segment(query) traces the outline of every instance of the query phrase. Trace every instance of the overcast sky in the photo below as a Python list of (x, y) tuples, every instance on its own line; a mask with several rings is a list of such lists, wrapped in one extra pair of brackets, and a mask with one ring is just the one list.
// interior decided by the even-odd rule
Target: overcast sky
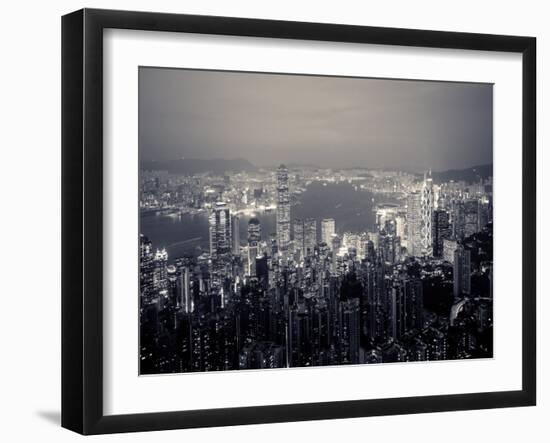
[(139, 68), (139, 139), (141, 160), (164, 160), (180, 158), (244, 158), (259, 166), (287, 163), (311, 164), (332, 168), (359, 166), (370, 168), (389, 168), (420, 171), (429, 168), (436, 170), (463, 168), (492, 162), (492, 85), (479, 84), (264, 74), (155, 68)]

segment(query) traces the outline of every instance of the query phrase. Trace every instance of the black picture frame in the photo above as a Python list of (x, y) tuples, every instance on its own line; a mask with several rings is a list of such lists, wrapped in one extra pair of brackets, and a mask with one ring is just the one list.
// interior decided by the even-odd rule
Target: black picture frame
[[(526, 37), (416, 30), (222, 17), (84, 9), (64, 16), (62, 20), (62, 426), (82, 434), (96, 434), (311, 420), (525, 406), (536, 405), (536, 106), (536, 38)], [(522, 120), (523, 196), (522, 219), (522, 390), (513, 391), (328, 402), (120, 415), (103, 415), (103, 340), (102, 335), (103, 197), (103, 30), (108, 28), (210, 34), (406, 46), (512, 52), (522, 54), (523, 76)]]

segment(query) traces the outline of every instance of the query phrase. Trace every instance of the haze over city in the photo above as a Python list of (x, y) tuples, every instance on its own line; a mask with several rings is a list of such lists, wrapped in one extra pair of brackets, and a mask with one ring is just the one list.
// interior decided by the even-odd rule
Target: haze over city
[(492, 84), (483, 84), (355, 78), (154, 68), (142, 67), (139, 71), (140, 104), (139, 121), (140, 161), (159, 161), (185, 158), (206, 159), (245, 159), (257, 166), (273, 166), (282, 162), (330, 168), (362, 167), (367, 168), (387, 168), (415, 172), (431, 169), (436, 170), (458, 169), (492, 163)]

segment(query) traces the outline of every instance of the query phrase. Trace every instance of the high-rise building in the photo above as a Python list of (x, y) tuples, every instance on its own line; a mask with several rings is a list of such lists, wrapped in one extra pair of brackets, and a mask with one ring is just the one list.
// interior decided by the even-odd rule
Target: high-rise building
[(175, 306), (177, 306), (179, 302), (179, 296), (177, 288), (178, 288), (178, 284), (177, 280), (178, 280), (177, 268), (173, 265), (169, 265), (167, 268), (167, 274), (168, 288), (167, 286), (170, 302)]
[(317, 244), (317, 233), (316, 220), (309, 218), (304, 221), (304, 247), (306, 255), (313, 255), (315, 247)]
[(332, 218), (326, 218), (321, 221), (321, 241), (327, 244), (332, 249), (332, 237), (335, 233), (335, 220)]
[(256, 259), (258, 255), (259, 251), (259, 243), (261, 240), (261, 227), (260, 222), (255, 216), (249, 220), (248, 225), (248, 275), (252, 276), (256, 276)]
[(432, 249), (433, 245), (432, 236), (432, 226), (434, 203), (433, 183), (431, 175), (431, 171), (424, 175), (424, 180), (421, 192), (421, 235), (422, 255), (432, 255)]
[(423, 290), (422, 281), (419, 279), (408, 279), (404, 281), (405, 288), (406, 314), (406, 332), (415, 329), (419, 331), (423, 328), (423, 309), (424, 305), (423, 300)]
[(233, 216), (232, 219), (232, 251), (234, 255), (239, 255), (240, 253), (240, 220), (238, 216)]
[(451, 233), (454, 238), (460, 241), (464, 240), (465, 234), (465, 214), (464, 205), (462, 201), (453, 200), (451, 206), (452, 210), (451, 214), (452, 218), (451, 229)]
[(352, 298), (343, 302), (341, 307), (342, 311), (341, 332), (340, 330), (341, 344), (341, 362), (344, 364), (359, 364), (360, 348), (360, 303), (358, 298)]
[(223, 202), (217, 202), (210, 214), (209, 219), (210, 254), (214, 259), (230, 252), (231, 244), (231, 223), (229, 207)]
[(288, 169), (282, 164), (277, 171), (277, 200), (276, 223), (276, 227), (278, 251), (283, 254), (287, 252), (290, 240), (290, 197), (289, 186)]
[(396, 234), (403, 242), (405, 239), (406, 230), (405, 232), (406, 221), (406, 217), (404, 215), (400, 214), (396, 216), (395, 221), (395, 228)]
[(403, 281), (399, 280), (395, 281), (390, 289), (389, 296), (389, 307), (388, 305), (389, 321), (388, 325), (389, 329), (387, 335), (397, 341), (400, 340), (405, 332), (406, 324), (406, 309), (405, 286)]
[(294, 252), (299, 254), (299, 257), (302, 258), (305, 256), (305, 245), (304, 240), (305, 242), (304, 229), (304, 223), (302, 219), (295, 219), (293, 223), (293, 232), (294, 238), (293, 242), (294, 246)]
[(421, 235), (422, 229), (421, 204), (421, 194), (418, 192), (413, 192), (408, 195), (407, 202), (407, 243), (409, 255), (414, 256), (418, 256), (422, 255), (422, 239)]
[(421, 191), (409, 194), (407, 202), (407, 216), (408, 234), (407, 243), (410, 255), (417, 256), (432, 255), (432, 249), (433, 245), (432, 236), (432, 223), (434, 203), (433, 186), (431, 171), (424, 175)]
[(480, 209), (479, 199), (470, 199), (465, 201), (464, 206), (464, 236), (468, 237), (480, 231), (479, 215)]
[(269, 282), (269, 268), (267, 255), (258, 255), (256, 258), (256, 276), (260, 282), (263, 286), (263, 287), (267, 289)]
[(439, 258), (443, 257), (443, 243), (444, 239), (449, 237), (450, 233), (449, 220), (449, 214), (444, 210), (438, 209), (433, 211), (432, 237), (433, 245), (433, 256)]
[(153, 266), (154, 267), (153, 282), (154, 289), (158, 291), (159, 290), (167, 288), (167, 274), (166, 269), (167, 267), (168, 255), (165, 249), (157, 250), (154, 257)]
[(454, 253), (458, 246), (457, 242), (453, 239), (449, 239), (445, 238), (444, 240), (443, 238), (443, 259), (448, 262), (452, 264), (454, 264)]
[(151, 241), (145, 235), (140, 235), (140, 291), (142, 298), (142, 302), (147, 303), (150, 301), (154, 293), (154, 255)]
[(455, 297), (460, 297), (464, 295), (469, 295), (471, 291), (471, 280), (470, 257), (470, 251), (466, 249), (460, 244), (455, 251), (454, 256), (453, 291)]
[(178, 295), (178, 307), (182, 309), (184, 313), (189, 313), (193, 312), (193, 305), (191, 293), (191, 288), (190, 271), (187, 266), (182, 269), (177, 283)]

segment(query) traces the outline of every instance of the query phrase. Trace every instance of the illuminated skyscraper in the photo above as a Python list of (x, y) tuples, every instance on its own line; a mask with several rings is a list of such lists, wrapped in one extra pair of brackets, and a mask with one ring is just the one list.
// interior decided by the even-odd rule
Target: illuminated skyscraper
[(432, 255), (433, 244), (432, 235), (432, 225), (434, 202), (433, 185), (431, 170), (426, 174), (424, 176), (424, 180), (421, 192), (421, 242), (423, 255)]
[(321, 241), (327, 244), (332, 249), (332, 237), (335, 233), (335, 220), (332, 218), (328, 218), (321, 221)]
[(294, 251), (299, 254), (300, 258), (303, 258), (305, 256), (304, 231), (304, 223), (302, 219), (295, 219), (293, 223), (294, 247)]
[(443, 239), (443, 259), (448, 262), (452, 264), (454, 264), (454, 253), (458, 246), (456, 240), (452, 239)]
[(479, 215), (480, 209), (479, 199), (468, 199), (464, 204), (464, 217), (465, 221), (464, 226), (464, 236), (468, 237), (480, 231)]
[(433, 250), (432, 229), (432, 222), (434, 201), (433, 190), (433, 184), (431, 171), (424, 175), (423, 183), (420, 192), (414, 192), (409, 194), (407, 204), (408, 245), (409, 254), (415, 256), (432, 255)]
[(261, 227), (260, 222), (255, 216), (249, 220), (248, 225), (248, 275), (252, 276), (256, 276), (256, 260), (259, 251), (258, 246), (261, 239)]
[(407, 243), (409, 255), (414, 256), (420, 256), (422, 253), (422, 245), (421, 236), (422, 228), (421, 205), (421, 194), (418, 192), (413, 192), (408, 195), (407, 204)]
[(288, 169), (282, 164), (277, 171), (277, 199), (276, 228), (278, 248), (280, 253), (285, 254), (288, 249), (290, 238), (290, 197), (289, 188)]
[(239, 255), (240, 253), (240, 220), (238, 216), (233, 216), (232, 219), (232, 251), (234, 255)]
[(306, 255), (313, 255), (315, 247), (317, 243), (317, 237), (316, 220), (309, 218), (304, 221), (304, 246)]
[(143, 302), (148, 303), (153, 295), (154, 293), (154, 255), (151, 241), (145, 235), (140, 235), (140, 290)]
[(209, 217), (210, 254), (214, 259), (230, 252), (231, 244), (231, 222), (229, 209), (224, 202), (217, 202)]
[(153, 283), (155, 290), (166, 289), (167, 285), (167, 274), (166, 270), (167, 266), (168, 255), (165, 249), (157, 250), (154, 257), (154, 266)]
[(190, 272), (187, 266), (182, 269), (177, 283), (178, 288), (178, 306), (186, 313), (193, 312), (193, 305), (191, 293), (190, 282)]

